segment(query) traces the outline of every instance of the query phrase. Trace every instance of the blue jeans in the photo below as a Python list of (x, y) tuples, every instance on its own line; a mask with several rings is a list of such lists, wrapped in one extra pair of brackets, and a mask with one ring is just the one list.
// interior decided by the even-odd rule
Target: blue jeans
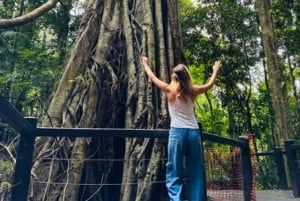
[(204, 172), (204, 168), (202, 148), (202, 144), (199, 129), (177, 128), (171, 128), (169, 132), (168, 151), (168, 160), (166, 166), (166, 184), (170, 201), (181, 201), (181, 194), (183, 186), (183, 165), (184, 155), (186, 158), (186, 162), (187, 166), (188, 176), (189, 201), (203, 201)]

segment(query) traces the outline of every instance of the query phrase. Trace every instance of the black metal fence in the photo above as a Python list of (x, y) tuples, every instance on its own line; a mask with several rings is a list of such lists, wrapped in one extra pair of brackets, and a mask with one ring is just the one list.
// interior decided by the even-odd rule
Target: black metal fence
[(294, 144), (296, 143), (292, 140), (286, 140), (285, 143), (286, 155), (288, 163), (291, 182), (293, 193), (295, 197), (300, 197), (300, 171), (299, 164), (300, 156), (299, 158), (300, 150), (300, 144)]
[(269, 157), (274, 163), (273, 167), (276, 168), (276, 175), (278, 180), (276, 186), (277, 184), (278, 189), (286, 190), (290, 188), (289, 186), (289, 182), (287, 181), (290, 181), (290, 185), (292, 189), (294, 197), (300, 197), (300, 144), (294, 144), (296, 143), (292, 140), (286, 140), (285, 143), (285, 150), (280, 149), (282, 148), (277, 148), (273, 151), (261, 153), (257, 153), (257, 154), (259, 161), (261, 157)]
[[(285, 159), (284, 161), (285, 154), (285, 150), (284, 152), (281, 148), (277, 148), (273, 151), (265, 152), (261, 153), (257, 153), (257, 156), (259, 161), (259, 165), (258, 170), (260, 174), (258, 180), (261, 184), (260, 183), (261, 188), (268, 190), (269, 189), (278, 189), (287, 190), (288, 188), (287, 176), (285, 168)], [(271, 170), (272, 172), (269, 171)], [(268, 182), (267, 184), (265, 183)]]
[[(20, 139), (18, 148), (16, 165), (14, 171), (13, 183), (11, 195), (11, 201), (27, 201), (30, 182), (31, 169), (33, 157), (35, 138), (39, 136), (56, 137), (62, 136), (66, 137), (129, 137), (160, 138), (168, 136), (168, 130), (163, 130), (157, 129), (153, 130), (143, 129), (125, 129), (103, 128), (45, 128), (37, 127), (37, 118), (25, 118), (20, 114), (0, 95), (0, 118), (7, 123), (13, 128), (20, 133)], [(241, 151), (240, 153), (242, 170), (242, 181), (244, 201), (250, 201), (251, 199), (253, 175), (252, 170), (251, 157), (248, 138), (244, 136), (237, 140), (230, 139), (207, 133), (203, 133), (204, 140), (232, 146), (239, 147)]]

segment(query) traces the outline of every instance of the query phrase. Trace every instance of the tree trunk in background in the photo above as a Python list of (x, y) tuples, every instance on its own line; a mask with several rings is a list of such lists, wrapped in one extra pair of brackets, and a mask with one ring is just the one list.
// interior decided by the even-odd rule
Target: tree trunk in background
[(278, 136), (275, 132), (275, 119), (274, 110), (271, 99), (270, 89), (268, 81), (267, 70), (265, 59), (263, 59), (263, 63), (264, 77), (264, 81), (266, 84), (267, 102), (268, 106), (268, 110), (270, 121), (269, 125), (272, 138), (272, 140), (270, 144), (270, 147), (273, 148), (279, 147), (278, 141), (279, 143)]
[[(177, 0), (160, 1), (150, 0), (127, 1), (91, 0), (88, 4), (80, 26), (76, 41), (55, 94), (52, 99), (48, 111), (49, 116), (43, 120), (43, 126), (93, 128), (91, 127), (110, 128), (166, 128), (168, 124), (166, 98), (148, 80), (140, 63), (141, 54), (147, 54), (152, 69), (161, 78), (168, 82), (173, 65), (185, 61), (181, 47), (177, 11)], [(165, 189), (165, 184), (156, 181), (164, 180), (165, 139), (136, 139), (130, 138), (123, 141), (119, 139), (55, 138), (40, 138), (36, 140), (35, 159), (32, 172), (35, 176), (32, 180), (32, 197), (34, 201), (47, 200), (71, 201), (88, 200), (94, 201), (105, 200), (120, 200), (124, 201), (143, 200), (164, 200), (165, 196), (161, 186)], [(86, 158), (93, 159), (99, 158), (110, 159), (114, 157), (124, 157), (123, 172), (119, 173), (121, 166), (118, 170), (113, 162), (93, 162), (85, 161)], [(75, 185), (81, 183), (100, 184), (105, 182), (112, 183), (124, 183), (116, 192), (110, 193), (105, 192), (105, 187), (89, 185), (85, 186)], [(70, 158), (72, 160), (55, 160), (55, 158), (63, 159)], [(55, 185), (49, 182), (55, 182), (60, 183)]]
[(296, 113), (295, 118), (294, 124), (295, 126), (295, 130), (300, 130), (300, 102), (299, 95), (297, 89), (297, 84), (296, 79), (294, 75), (294, 72), (296, 68), (291, 62), (290, 54), (288, 49), (286, 49), (286, 58), (288, 62), (289, 73), (289, 77), (291, 82), (292, 90), (293, 95), (295, 100), (294, 107), (296, 111), (294, 112)]
[(56, 19), (60, 21), (59, 25), (56, 25), (57, 36), (57, 40), (56, 40), (58, 48), (59, 54), (58, 52), (59, 58), (59, 64), (64, 64), (66, 56), (67, 48), (68, 37), (69, 31), (70, 18), (71, 13), (70, 12), (72, 8), (72, 0), (68, 0), (59, 6), (59, 9), (61, 9), (57, 12), (62, 14), (56, 17)]
[(282, 146), (284, 140), (289, 139), (294, 139), (294, 132), (291, 123), (291, 118), (289, 109), (289, 105), (287, 91), (283, 71), (284, 71), (283, 66), (277, 53), (276, 45), (273, 26), (269, 10), (270, 8), (270, 0), (257, 0), (257, 6), (259, 18), (262, 34), (262, 38), (265, 56), (266, 56), (268, 70), (270, 93), (271, 91), (271, 98), (274, 109), (277, 128), (275, 132), (277, 132), (279, 136), (277, 144), (278, 145)]

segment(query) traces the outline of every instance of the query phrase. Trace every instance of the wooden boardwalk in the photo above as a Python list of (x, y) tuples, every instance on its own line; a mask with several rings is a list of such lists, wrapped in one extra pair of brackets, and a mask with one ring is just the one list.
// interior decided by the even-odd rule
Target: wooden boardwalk
[[(257, 190), (256, 193), (256, 199), (253, 201), (300, 201), (300, 198), (295, 198), (291, 190), (261, 190), (263, 191)], [(244, 200), (243, 193), (241, 190), (208, 190), (208, 193), (209, 201), (242, 201)]]
[(300, 201), (300, 198), (295, 198), (291, 190), (265, 190), (261, 191), (257, 191), (256, 194), (256, 201)]

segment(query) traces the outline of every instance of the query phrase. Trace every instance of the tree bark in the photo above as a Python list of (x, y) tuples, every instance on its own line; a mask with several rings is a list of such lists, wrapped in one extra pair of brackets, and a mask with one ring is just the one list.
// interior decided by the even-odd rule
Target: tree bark
[(279, 135), (279, 145), (283, 145), (284, 140), (294, 138), (294, 132), (291, 123), (291, 119), (286, 85), (283, 72), (283, 66), (277, 53), (275, 34), (274, 32), (273, 25), (269, 10), (270, 8), (270, 0), (257, 0), (257, 6), (258, 12), (260, 25), (262, 33), (262, 37), (264, 52), (266, 57), (268, 70), (269, 82), (272, 103), (274, 108), (276, 125), (277, 131), (276, 131)]
[[(148, 55), (153, 70), (165, 81), (169, 81), (170, 73), (175, 63), (185, 61), (180, 44), (181, 39), (178, 33), (179, 26), (176, 0), (163, 1), (147, 0), (140, 1), (130, 0), (115, 1), (105, 0), (91, 0), (88, 4), (79, 29), (77, 39), (58, 86), (49, 106), (48, 115), (43, 121), (43, 126), (66, 127), (149, 128), (168, 128), (167, 104), (165, 96), (155, 88), (146, 76), (140, 62), (140, 56), (144, 54)], [(165, 187), (164, 183), (158, 182), (164, 179), (165, 139), (154, 139), (128, 138), (123, 141), (115, 139), (61, 138), (39, 138), (36, 142), (35, 160), (32, 171), (32, 197), (34, 201), (45, 200), (70, 200), (74, 201), (85, 200), (99, 201), (108, 199), (125, 201), (142, 200), (162, 200), (166, 198), (165, 191), (161, 191), (161, 186)], [(101, 184), (113, 181), (123, 183), (116, 193), (107, 195), (108, 188)], [(103, 162), (96, 159), (108, 160), (117, 156), (124, 157), (124, 163), (121, 167), (112, 162)], [(121, 169), (123, 171), (117, 179), (113, 174)], [(95, 163), (84, 159), (95, 159)], [(96, 184), (83, 186), (77, 184)]]

